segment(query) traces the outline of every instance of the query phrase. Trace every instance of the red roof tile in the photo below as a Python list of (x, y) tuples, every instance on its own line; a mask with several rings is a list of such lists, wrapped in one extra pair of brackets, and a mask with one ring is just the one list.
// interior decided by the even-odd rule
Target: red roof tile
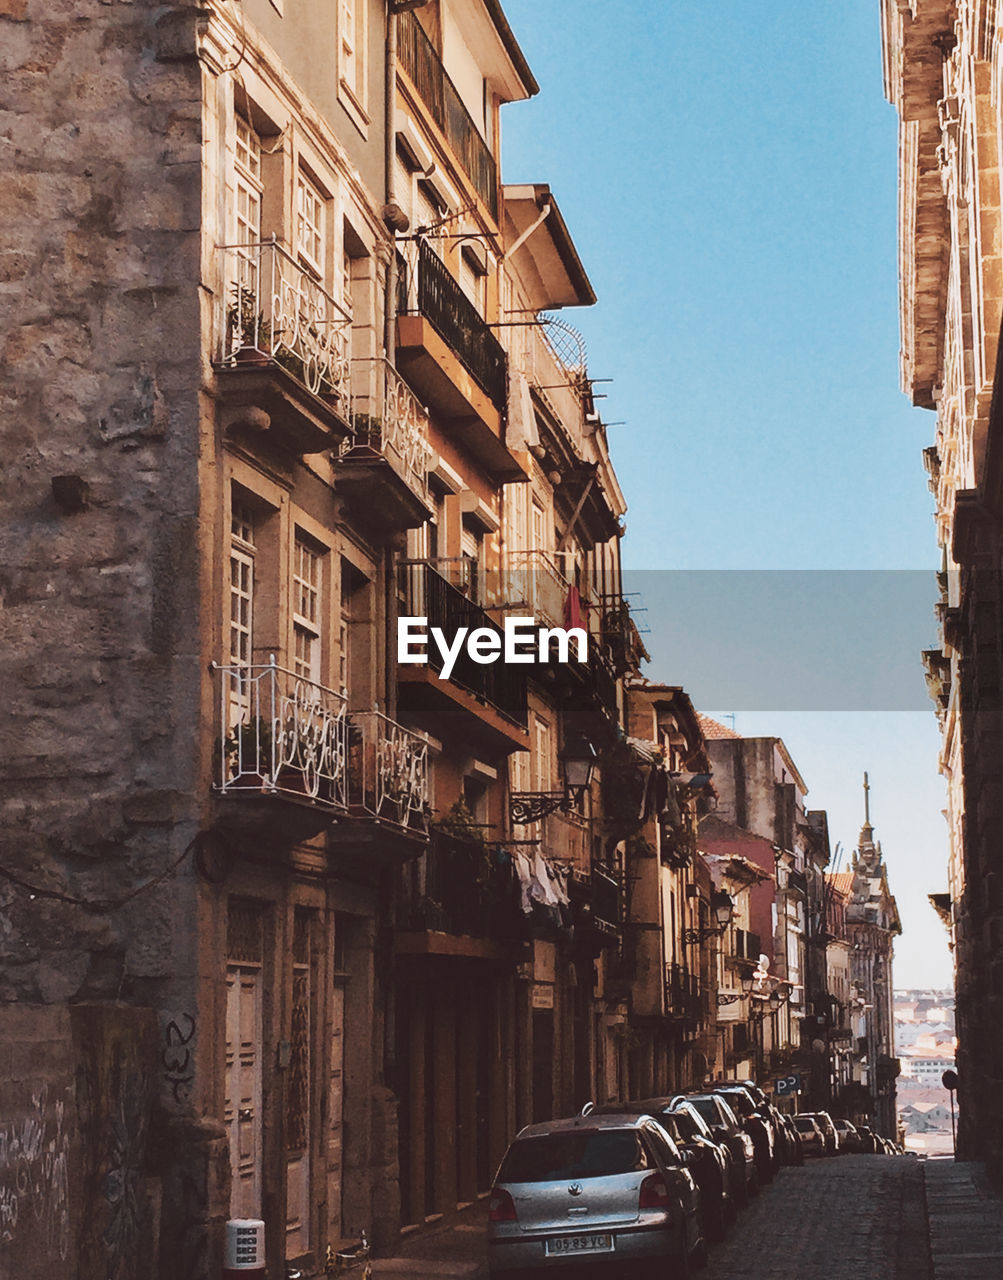
[(705, 740), (726, 739), (740, 739), (741, 735), (734, 730), (701, 713), (697, 713), (697, 718)]

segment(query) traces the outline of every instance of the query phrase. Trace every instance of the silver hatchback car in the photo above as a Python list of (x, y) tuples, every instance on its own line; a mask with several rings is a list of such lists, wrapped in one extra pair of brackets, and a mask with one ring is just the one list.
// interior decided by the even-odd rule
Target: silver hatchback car
[(699, 1264), (707, 1257), (699, 1218), (699, 1193), (683, 1155), (663, 1128), (650, 1115), (594, 1114), (529, 1126), (515, 1138), (501, 1164), (491, 1193), (488, 1233), (490, 1275), (541, 1274), (586, 1265), (613, 1278), (647, 1270), (660, 1277), (688, 1277), (691, 1260)]

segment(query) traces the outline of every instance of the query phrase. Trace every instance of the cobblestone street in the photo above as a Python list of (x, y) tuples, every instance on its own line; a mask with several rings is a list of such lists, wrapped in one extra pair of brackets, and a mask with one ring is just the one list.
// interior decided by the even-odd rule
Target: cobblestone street
[[(980, 1168), (947, 1160), (924, 1163), (910, 1157), (847, 1156), (784, 1169), (742, 1216), (726, 1242), (714, 1248), (703, 1280), (996, 1280), (1003, 1275), (1003, 1206), (986, 1184)], [(488, 1274), (484, 1257), (484, 1204), (468, 1209), (452, 1226), (414, 1237), (403, 1245), (400, 1256), (375, 1263), (375, 1277), (407, 1276), (411, 1280), (432, 1280), (436, 1277), (464, 1277), (481, 1280)]]
[(712, 1252), (705, 1280), (931, 1280), (923, 1191), (923, 1166), (914, 1158), (855, 1155), (808, 1163), (802, 1168), (784, 1168), (743, 1216), (728, 1240)]

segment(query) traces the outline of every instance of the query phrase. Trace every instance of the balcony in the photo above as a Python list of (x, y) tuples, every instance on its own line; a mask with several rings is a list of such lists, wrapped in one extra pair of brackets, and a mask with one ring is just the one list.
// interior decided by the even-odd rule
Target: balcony
[(752, 961), (758, 965), (761, 952), (761, 937), (756, 933), (736, 928), (734, 932), (734, 939), (733, 948), (730, 959), (740, 961)]
[(379, 712), (350, 712), (348, 732), (348, 802), (351, 813), (379, 820), (421, 837), (427, 837), (429, 816), (429, 772), (428, 741), (424, 736), (411, 732)]
[[(442, 723), (442, 731), (457, 730), (495, 750), (508, 751), (526, 746), (526, 670), (500, 661), (479, 665), (463, 648), (447, 681), (435, 675), (444, 665), (436, 644), (429, 644), (427, 664), (398, 666), (401, 703), (433, 713)], [(474, 600), (446, 578), (431, 562), (411, 559), (399, 564), (400, 613), (404, 616), (426, 618), (429, 631), (436, 626), (449, 639), (461, 628), (487, 628), (500, 634), (500, 628)]]
[(497, 170), (493, 156), (444, 68), (437, 52), (416, 18), (408, 11), (398, 17), (398, 60), (458, 162), (462, 167), (479, 197), (497, 222), (498, 214)]
[(264, 835), (283, 835), (292, 843), (318, 833), (347, 811), (349, 795), (347, 761), (348, 723), (344, 696), (276, 665), (274, 661), (264, 666), (212, 666), (219, 679), (219, 757), (215, 788), (225, 806), (221, 811), (222, 824)]
[(319, 282), (274, 241), (221, 247), (224, 289), (216, 324), (220, 339), (215, 362), (223, 405), (224, 427), (262, 432), (301, 455), (332, 448), (348, 434), (350, 361), (348, 355), (351, 318)]
[(620, 879), (614, 871), (597, 863), (588, 871), (581, 872), (576, 869), (570, 884), (572, 903), (575, 909), (576, 941), (582, 944), (596, 956), (605, 947), (615, 946), (619, 941), (622, 928), (622, 891)]
[(431, 456), (428, 413), (388, 361), (367, 358), (352, 360), (351, 438), (345, 442), (337, 464), (337, 491), (351, 509), (353, 520), (381, 540), (404, 530), (421, 526), (432, 512), (426, 474)]
[(505, 552), (503, 564), (504, 596), (507, 611), (532, 615), (540, 622), (550, 627), (564, 626), (566, 611), (573, 584), (563, 571), (570, 557), (560, 553), (550, 553), (539, 550)]
[(437, 422), (475, 455), (499, 482), (524, 479), (524, 473), (504, 445), (503, 417), (507, 396), (507, 361), (504, 349), (471, 300), (467, 297), (441, 258), (425, 241), (406, 243), (406, 254), (399, 258), (397, 364), (411, 386), (435, 412)]
[(788, 872), (787, 881), (787, 888), (791, 891), (807, 897), (808, 887), (806, 875), (802, 872), (792, 870)]
[(705, 1001), (702, 987), (696, 975), (676, 964), (668, 964), (665, 971), (665, 1008), (667, 1016), (680, 1021), (689, 1028), (695, 1029), (704, 1023), (706, 1016)]
[(572, 810), (568, 812), (559, 811), (549, 814), (542, 820), (543, 840), (548, 856), (571, 867), (575, 875), (588, 876), (592, 861), (592, 823), (585, 813)]
[(527, 922), (519, 907), (520, 890), (510, 862), (481, 841), (438, 830), (433, 832), (425, 858), (406, 872), (405, 892), (398, 906), (395, 948), (400, 955), (448, 955), (472, 958), (495, 959), (511, 957), (512, 947), (529, 939)]
[(428, 741), (378, 712), (346, 712), (346, 697), (272, 663), (263, 666), (213, 666), (219, 678), (220, 752), (215, 789), (223, 804), (220, 815), (223, 825), (291, 844), (326, 830), (333, 845), (364, 847), (368, 856), (417, 855), (427, 841), (429, 805)]

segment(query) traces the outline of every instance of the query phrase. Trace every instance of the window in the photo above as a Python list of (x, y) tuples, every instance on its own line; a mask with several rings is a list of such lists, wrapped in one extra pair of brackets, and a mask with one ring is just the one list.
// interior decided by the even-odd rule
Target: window
[(238, 115), (235, 121), (233, 177), (234, 198), (233, 219), (233, 243), (242, 247), (237, 253), (237, 284), (256, 292), (257, 256), (250, 247), (260, 244), (262, 195), (261, 174), (261, 149), (260, 138), (251, 125)]
[(317, 187), (304, 173), (300, 172), (297, 181), (297, 251), (299, 256), (319, 277), (323, 277), (325, 265), (325, 199)]
[(294, 543), (293, 588), (293, 620), (294, 638), (293, 667), (295, 675), (320, 684), (321, 666), (321, 638), (320, 631), (322, 554), (298, 536)]
[(341, 0), (340, 9), (340, 80), (356, 103), (362, 105), (365, 92), (365, 0)]
[(547, 791), (551, 789), (551, 732), (549, 723), (541, 718), (536, 716), (534, 724), (533, 761), (535, 776), (535, 789), (539, 791)]
[[(252, 643), (255, 535), (253, 514), (248, 507), (235, 498), (232, 505), (230, 559), (229, 662), (233, 668), (249, 667), (252, 662)], [(231, 722), (235, 724), (244, 720), (249, 710), (250, 690), (249, 682), (235, 671), (231, 676)]]

